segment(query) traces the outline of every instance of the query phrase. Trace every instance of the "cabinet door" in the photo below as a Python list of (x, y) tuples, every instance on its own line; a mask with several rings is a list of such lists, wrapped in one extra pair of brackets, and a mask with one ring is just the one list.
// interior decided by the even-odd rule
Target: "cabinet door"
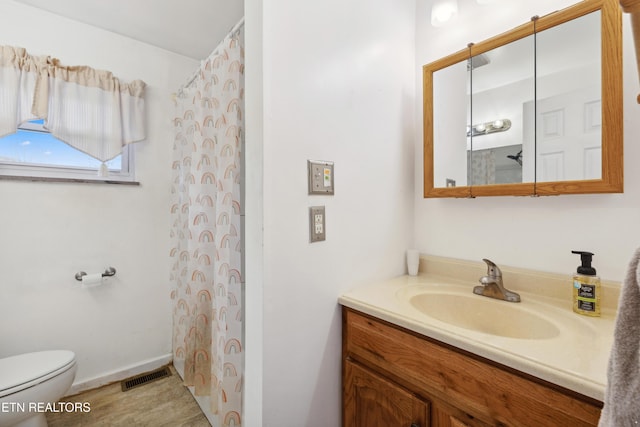
[(432, 409), (432, 421), (434, 426), (441, 427), (488, 427), (489, 425), (457, 409), (449, 408), (445, 408), (444, 404), (434, 402)]
[(385, 379), (371, 371), (346, 359), (344, 370), (344, 427), (429, 427), (429, 403), (419, 398), (397, 385)]

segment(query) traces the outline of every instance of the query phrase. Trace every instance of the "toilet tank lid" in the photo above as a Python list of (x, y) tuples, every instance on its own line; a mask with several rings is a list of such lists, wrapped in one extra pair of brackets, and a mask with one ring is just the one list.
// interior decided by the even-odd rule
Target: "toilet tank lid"
[(50, 350), (23, 354), (8, 357), (0, 359), (0, 392), (26, 383), (47, 375), (72, 363), (75, 359), (75, 355), (72, 351), (64, 350)]

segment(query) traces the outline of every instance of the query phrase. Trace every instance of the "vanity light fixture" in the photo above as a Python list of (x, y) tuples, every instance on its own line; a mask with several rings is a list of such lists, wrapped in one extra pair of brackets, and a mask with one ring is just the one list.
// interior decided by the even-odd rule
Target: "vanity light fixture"
[(432, 26), (436, 27), (440, 27), (452, 20), (457, 16), (458, 12), (458, 5), (457, 0), (435, 0), (432, 7), (431, 12), (431, 22)]
[(492, 121), (476, 124), (471, 127), (467, 126), (467, 136), (479, 136), (497, 132), (502, 132), (510, 129), (511, 125), (511, 121), (508, 119), (500, 119)]

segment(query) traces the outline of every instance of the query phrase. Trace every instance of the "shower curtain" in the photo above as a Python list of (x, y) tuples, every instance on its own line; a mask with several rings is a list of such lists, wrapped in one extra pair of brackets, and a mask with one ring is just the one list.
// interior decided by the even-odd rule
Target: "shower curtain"
[(174, 136), (171, 195), (172, 283), (171, 297), (173, 306), (173, 354), (175, 366), (184, 366), (184, 384), (194, 387), (195, 396), (209, 395), (211, 410), (221, 426), (241, 426), (243, 367), (241, 249), (241, 152), (243, 135), (244, 57), (239, 29), (229, 34), (197, 71), (194, 80), (176, 94), (176, 114), (174, 120)]
[(492, 150), (486, 149), (470, 152), (469, 152), (468, 156), (470, 160), (468, 164), (470, 165), (470, 170), (468, 179), (469, 185), (478, 185), (495, 184), (495, 179), (496, 165), (495, 154)]

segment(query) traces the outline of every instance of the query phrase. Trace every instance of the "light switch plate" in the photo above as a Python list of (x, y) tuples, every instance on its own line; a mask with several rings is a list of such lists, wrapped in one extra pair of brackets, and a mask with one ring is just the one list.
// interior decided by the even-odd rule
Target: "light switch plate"
[(313, 195), (313, 194), (332, 195), (334, 194), (334, 162), (308, 160), (308, 194)]
[(314, 206), (309, 208), (310, 238), (311, 243), (325, 240), (326, 236), (325, 213), (325, 206)]

